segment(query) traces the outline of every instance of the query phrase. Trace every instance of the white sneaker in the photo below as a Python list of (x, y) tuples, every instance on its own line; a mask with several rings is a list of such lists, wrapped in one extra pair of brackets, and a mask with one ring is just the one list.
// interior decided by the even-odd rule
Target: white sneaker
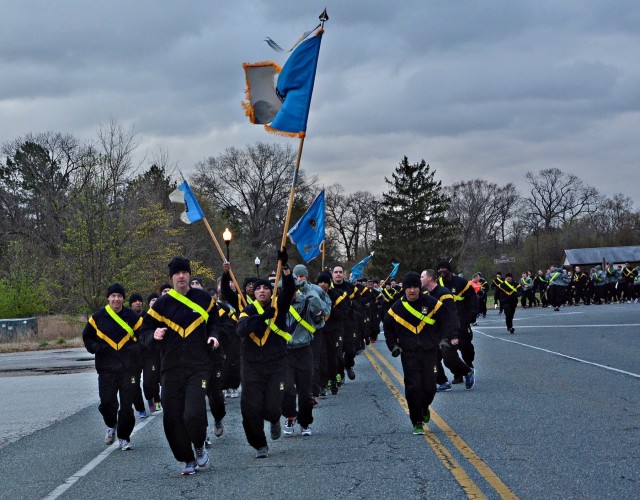
[(311, 436), (312, 434), (312, 429), (309, 427), (303, 427), (302, 426), (301, 431), (302, 436)]
[(202, 468), (206, 467), (209, 462), (209, 456), (208, 452), (204, 446), (201, 448), (196, 448), (196, 463), (198, 467), (198, 468)]
[(129, 440), (123, 439), (119, 439), (119, 445), (120, 449), (124, 451), (131, 450), (133, 449), (131, 445)]
[(232, 398), (238, 398), (239, 396), (238, 390), (236, 389), (230, 389), (228, 390), (229, 394), (229, 397)]
[(285, 435), (292, 435), (294, 432), (295, 419), (287, 419), (283, 431)]
[(115, 427), (113, 428), (108, 428), (104, 439), (106, 445), (110, 445), (114, 443), (115, 439), (116, 432), (116, 428)]

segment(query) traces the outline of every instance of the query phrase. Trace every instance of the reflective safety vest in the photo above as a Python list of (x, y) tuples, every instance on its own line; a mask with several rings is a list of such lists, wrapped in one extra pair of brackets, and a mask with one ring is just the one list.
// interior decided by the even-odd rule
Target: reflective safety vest
[[(289, 333), (279, 328), (272, 319), (266, 319), (265, 322), (269, 328), (265, 333), (261, 339), (253, 332), (249, 335), (253, 342), (260, 346), (264, 346), (268, 338), (271, 331), (276, 333), (287, 341), (291, 341), (292, 337)], [(252, 303), (258, 313), (259, 314), (263, 314), (264, 310), (257, 300)], [(243, 312), (242, 314), (247, 314)]]
[(560, 274), (559, 272), (555, 272), (550, 278), (548, 282), (550, 286), (553, 282)]
[(515, 287), (505, 280), (502, 284), (508, 286), (510, 290), (506, 290), (502, 288), (501, 289), (503, 292), (510, 296), (514, 293), (517, 293), (517, 287)]
[[(466, 291), (471, 285), (471, 282), (467, 282), (467, 284), (464, 289), (457, 294), (452, 293), (454, 301), (458, 302), (459, 301), (463, 301), (464, 299), (463, 295)], [(444, 282), (442, 277), (440, 277), (438, 281), (439, 281), (439, 284), (443, 287), (445, 287)]]
[(412, 307), (404, 297), (400, 300), (405, 309), (420, 321), (416, 327), (393, 311), (393, 308), (389, 310), (389, 314), (394, 318), (394, 320), (416, 335), (420, 333), (426, 325), (434, 325), (435, 321), (432, 317), (442, 305), (442, 302), (438, 300), (436, 305), (434, 307), (428, 314), (424, 314)]
[(296, 321), (298, 323), (310, 333), (313, 334), (316, 332), (316, 328), (301, 317), (297, 310), (296, 310), (292, 304), (289, 308), (289, 312), (293, 317)]
[[(116, 351), (120, 350), (130, 340), (137, 342), (137, 339), (134, 332), (134, 329), (128, 324), (108, 305), (104, 307), (108, 314), (122, 329), (126, 331), (127, 335), (124, 337), (117, 343), (109, 337), (109, 336), (98, 329), (97, 325), (92, 316), (89, 320), (89, 322), (96, 331), (96, 335), (103, 340)], [(142, 323), (142, 318), (139, 318), (135, 326), (136, 330)]]
[(390, 302), (394, 298), (396, 294), (395, 289), (393, 293), (389, 292), (385, 287), (382, 291), (384, 299), (386, 302)]

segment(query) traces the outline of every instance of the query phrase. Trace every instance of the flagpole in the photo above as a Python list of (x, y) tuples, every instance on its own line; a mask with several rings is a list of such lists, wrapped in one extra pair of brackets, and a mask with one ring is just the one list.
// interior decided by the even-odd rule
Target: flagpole
[(321, 271), (324, 271), (325, 267), (325, 252), (326, 238), (322, 243), (322, 250), (321, 267)]
[[(280, 249), (285, 248), (291, 217), (293, 204), (297, 182), (305, 136), (304, 134), (300, 139), (299, 146), (294, 173), (289, 196), (287, 212), (283, 232)], [(279, 259), (278, 261), (276, 273), (276, 278), (272, 300), (272, 304), (275, 308), (276, 303), (278, 287), (282, 269), (282, 263)]]
[[(226, 260), (225, 255), (211, 227), (208, 222), (206, 217), (203, 217), (203, 221), (224, 263)], [(233, 282), (243, 305), (246, 306), (247, 304), (246, 300), (231, 268), (229, 271)]]

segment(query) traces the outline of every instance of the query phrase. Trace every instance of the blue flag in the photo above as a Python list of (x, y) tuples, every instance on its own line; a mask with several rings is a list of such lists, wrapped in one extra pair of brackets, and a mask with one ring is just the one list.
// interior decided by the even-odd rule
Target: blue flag
[(301, 137), (305, 134), (312, 95), (323, 30), (321, 28), (317, 34), (301, 43), (294, 51), (287, 61), (279, 74), (276, 86), (276, 92), (282, 102), (282, 106), (269, 126), (266, 126), (267, 130), (281, 134)]
[(308, 262), (318, 256), (321, 251), (321, 246), (325, 238), (325, 198), (323, 189), (319, 194), (309, 208), (288, 233), (291, 240), (296, 246), (304, 261)]
[(367, 256), (352, 268), (351, 273), (351, 281), (362, 279), (365, 267), (368, 262), (373, 256), (373, 252)]
[(183, 176), (183, 183), (169, 195), (170, 201), (174, 203), (182, 203), (185, 207), (185, 208), (180, 217), (183, 222), (189, 224), (200, 220), (204, 218), (204, 214), (187, 182)]
[(395, 278), (397, 274), (400, 263), (396, 263), (392, 262), (393, 268), (389, 276), (389, 278)]
[[(277, 134), (295, 137), (305, 136), (321, 41), (324, 31), (320, 27), (311, 38), (307, 38), (313, 31), (305, 32), (294, 47), (293, 52), (282, 69), (273, 61), (243, 64), (247, 86), (245, 92), (247, 99), (242, 105), (251, 123), (264, 125), (266, 130)], [(280, 52), (286, 52), (270, 39), (266, 39), (270, 46)], [(277, 82), (274, 87), (274, 80), (277, 75)]]

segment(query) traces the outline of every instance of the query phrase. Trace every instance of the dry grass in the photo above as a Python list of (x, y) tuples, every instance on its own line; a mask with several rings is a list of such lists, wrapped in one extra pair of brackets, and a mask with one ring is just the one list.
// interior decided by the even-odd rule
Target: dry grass
[(83, 347), (83, 342), (81, 337), (83, 328), (86, 323), (86, 317), (80, 316), (55, 315), (53, 316), (38, 316), (38, 333), (30, 332), (19, 336), (13, 339), (7, 339), (0, 337), (0, 353), (29, 351), (49, 349), (57, 349), (73, 347)]

